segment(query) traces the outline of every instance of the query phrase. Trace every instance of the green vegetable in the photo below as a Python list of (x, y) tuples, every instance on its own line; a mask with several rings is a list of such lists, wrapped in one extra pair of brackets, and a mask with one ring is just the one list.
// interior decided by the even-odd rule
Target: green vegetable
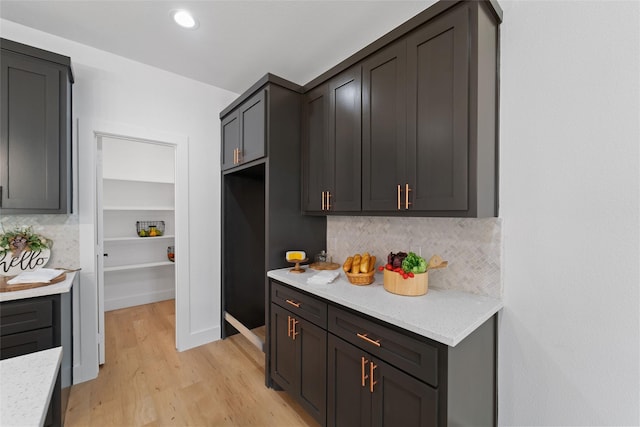
[(415, 274), (427, 272), (427, 263), (425, 259), (412, 252), (409, 252), (406, 258), (402, 262), (402, 269), (406, 272), (411, 272)]

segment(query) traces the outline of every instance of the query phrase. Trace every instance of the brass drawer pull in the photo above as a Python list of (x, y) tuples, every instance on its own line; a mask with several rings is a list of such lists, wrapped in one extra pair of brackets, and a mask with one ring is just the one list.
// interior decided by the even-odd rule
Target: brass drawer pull
[(286, 302), (291, 305), (297, 308), (299, 308), (301, 304), (302, 303), (298, 303), (288, 299), (287, 298)]
[(356, 335), (360, 338), (378, 347), (382, 347), (381, 346), (380, 340), (374, 340), (368, 337), (367, 334), (363, 334), (357, 333)]
[(397, 189), (397, 209), (400, 210), (401, 210), (401, 186), (402, 185), (398, 184)]
[(322, 195), (321, 210), (324, 211), (326, 210), (325, 203), (325, 193), (323, 190)]
[(408, 211), (410, 204), (411, 206), (411, 202), (409, 202), (409, 192), (412, 190), (409, 188), (409, 184), (406, 184), (405, 189), (405, 209), (407, 209)]
[(327, 191), (326, 194), (326, 209), (327, 211), (331, 210), (331, 206), (330, 199), (331, 195), (330, 191)]
[(288, 337), (292, 336), (291, 335), (291, 320), (292, 320), (291, 316), (288, 316)]
[(366, 383), (366, 379), (370, 377), (366, 373), (366, 366), (369, 362), (365, 357), (361, 357), (361, 375), (362, 387), (365, 387)]
[(369, 374), (370, 392), (373, 393), (374, 391), (374, 386), (377, 382), (374, 379), (374, 370), (378, 367), (372, 361), (370, 364), (370, 376)]

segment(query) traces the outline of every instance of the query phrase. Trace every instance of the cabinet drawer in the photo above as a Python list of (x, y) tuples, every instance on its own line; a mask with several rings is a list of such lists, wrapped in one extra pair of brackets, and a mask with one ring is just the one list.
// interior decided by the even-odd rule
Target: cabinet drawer
[(403, 334), (387, 327), (360, 317), (330, 305), (328, 309), (328, 331), (355, 345), (394, 366), (418, 378), (435, 387), (438, 387), (438, 347)]
[(327, 304), (312, 297), (272, 281), (271, 284), (271, 301), (285, 308), (291, 312), (325, 329), (327, 324)]
[(45, 300), (8, 302), (2, 303), (0, 313), (0, 336), (33, 330), (48, 327), (52, 325), (53, 302), (50, 298)]
[(49, 327), (41, 329), (13, 334), (0, 337), (0, 359), (2, 360), (35, 352), (51, 348), (53, 347), (53, 328)]

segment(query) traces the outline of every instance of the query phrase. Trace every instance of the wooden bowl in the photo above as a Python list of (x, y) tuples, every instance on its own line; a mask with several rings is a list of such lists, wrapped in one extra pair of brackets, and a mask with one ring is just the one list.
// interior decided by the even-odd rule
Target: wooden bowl
[(391, 293), (408, 296), (418, 296), (426, 294), (428, 290), (428, 272), (416, 274), (411, 278), (404, 279), (401, 274), (391, 271), (385, 269), (384, 272), (383, 285), (385, 290)]
[(367, 273), (353, 273), (345, 272), (346, 275), (350, 283), (354, 285), (362, 286), (371, 284), (374, 280), (375, 269)]

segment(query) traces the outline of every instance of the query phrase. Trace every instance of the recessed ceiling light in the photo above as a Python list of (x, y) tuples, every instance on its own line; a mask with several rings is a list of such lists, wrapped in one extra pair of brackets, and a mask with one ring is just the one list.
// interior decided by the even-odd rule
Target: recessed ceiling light
[(192, 16), (190, 12), (182, 9), (177, 10), (172, 10), (171, 15), (177, 24), (184, 28), (190, 29), (194, 29), (198, 27), (198, 21)]

